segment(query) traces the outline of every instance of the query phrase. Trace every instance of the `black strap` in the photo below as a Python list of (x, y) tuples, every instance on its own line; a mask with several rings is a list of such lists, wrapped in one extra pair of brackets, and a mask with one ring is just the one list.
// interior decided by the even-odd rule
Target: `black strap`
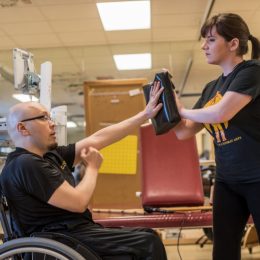
[(145, 212), (150, 213), (154, 213), (156, 212), (164, 214), (171, 213), (176, 213), (176, 211), (168, 209), (163, 209), (156, 207), (149, 206), (145, 206), (143, 207)]

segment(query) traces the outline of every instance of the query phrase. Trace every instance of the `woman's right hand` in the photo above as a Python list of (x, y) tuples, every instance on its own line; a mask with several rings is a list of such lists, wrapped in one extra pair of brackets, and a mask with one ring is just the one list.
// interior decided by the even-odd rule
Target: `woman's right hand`
[(98, 169), (100, 168), (103, 161), (103, 157), (100, 152), (96, 149), (90, 146), (87, 152), (85, 147), (81, 151), (81, 158), (83, 162), (83, 163), (87, 165), (87, 167)]

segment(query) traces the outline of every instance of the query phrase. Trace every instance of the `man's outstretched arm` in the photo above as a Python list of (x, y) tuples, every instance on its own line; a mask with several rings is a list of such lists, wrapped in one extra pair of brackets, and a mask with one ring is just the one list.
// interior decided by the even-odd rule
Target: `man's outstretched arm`
[(158, 104), (158, 100), (164, 88), (160, 88), (160, 84), (156, 83), (151, 89), (150, 95), (150, 99), (145, 109), (132, 117), (120, 122), (102, 129), (96, 132), (90, 136), (85, 138), (81, 140), (76, 143), (76, 151), (75, 156), (74, 165), (80, 161), (80, 153), (83, 148), (88, 149), (89, 147), (93, 147), (99, 150), (113, 143), (118, 141), (126, 136), (131, 133), (134, 129), (142, 124), (147, 120), (154, 117), (162, 107), (162, 104)]

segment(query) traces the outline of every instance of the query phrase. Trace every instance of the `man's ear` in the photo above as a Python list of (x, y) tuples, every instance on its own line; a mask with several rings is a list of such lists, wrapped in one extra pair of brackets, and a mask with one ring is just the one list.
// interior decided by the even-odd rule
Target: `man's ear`
[(17, 125), (17, 131), (21, 133), (23, 136), (27, 136), (31, 134), (30, 133), (28, 129), (27, 129), (25, 124), (23, 122), (19, 122)]
[(239, 39), (238, 38), (234, 38), (229, 42), (230, 50), (231, 51), (236, 51), (239, 47)]

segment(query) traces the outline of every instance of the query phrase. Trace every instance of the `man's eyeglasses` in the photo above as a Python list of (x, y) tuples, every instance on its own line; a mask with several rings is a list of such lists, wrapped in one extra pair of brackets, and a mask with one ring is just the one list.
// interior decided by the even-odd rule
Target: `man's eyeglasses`
[(39, 120), (53, 122), (53, 120), (50, 116), (46, 115), (43, 115), (35, 117), (25, 119), (20, 121), (20, 122), (24, 122), (34, 120)]

